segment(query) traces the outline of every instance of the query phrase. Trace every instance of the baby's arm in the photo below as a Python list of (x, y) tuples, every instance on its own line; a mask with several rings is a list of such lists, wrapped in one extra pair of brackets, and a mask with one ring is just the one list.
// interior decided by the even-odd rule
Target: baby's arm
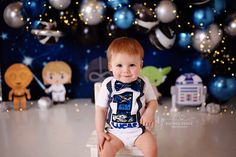
[(103, 149), (103, 145), (105, 141), (106, 140), (110, 140), (109, 134), (108, 136), (104, 130), (105, 126), (105, 121), (107, 112), (107, 108), (96, 106), (95, 117), (96, 130), (98, 135), (98, 147), (100, 152)]
[(151, 128), (153, 128), (155, 124), (155, 115), (157, 107), (157, 102), (156, 100), (152, 100), (148, 102), (147, 105), (147, 106), (141, 118), (140, 123), (145, 126)]

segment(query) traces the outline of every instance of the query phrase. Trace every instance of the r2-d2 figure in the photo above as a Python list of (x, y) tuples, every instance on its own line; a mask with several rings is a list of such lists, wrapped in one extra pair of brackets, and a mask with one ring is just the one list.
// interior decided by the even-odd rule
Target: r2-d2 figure
[(177, 78), (175, 86), (171, 86), (172, 102), (172, 106), (170, 110), (172, 112), (177, 112), (178, 110), (177, 105), (186, 106), (197, 106), (202, 105), (202, 108), (205, 107), (205, 102), (207, 91), (207, 89), (204, 85), (203, 87), (202, 79), (197, 75), (193, 73), (185, 73)]

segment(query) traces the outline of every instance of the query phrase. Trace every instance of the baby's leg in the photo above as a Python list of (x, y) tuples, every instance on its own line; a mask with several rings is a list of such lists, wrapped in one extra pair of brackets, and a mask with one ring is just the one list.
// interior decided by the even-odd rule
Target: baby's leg
[(135, 146), (139, 148), (143, 153), (145, 157), (155, 157), (159, 156), (157, 154), (157, 146), (156, 137), (154, 137), (152, 133), (150, 131), (146, 130), (143, 134), (139, 136), (135, 142)]
[(99, 151), (100, 157), (115, 157), (116, 153), (123, 147), (124, 147), (124, 145), (120, 139), (119, 139), (115, 136), (109, 133), (108, 135), (110, 136), (110, 140), (108, 142), (107, 139), (104, 143), (103, 148), (100, 152)]

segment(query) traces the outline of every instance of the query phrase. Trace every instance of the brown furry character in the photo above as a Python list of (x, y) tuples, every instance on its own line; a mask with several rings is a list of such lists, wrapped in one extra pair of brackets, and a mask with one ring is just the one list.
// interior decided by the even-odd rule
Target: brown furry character
[(30, 93), (26, 88), (31, 82), (33, 78), (32, 72), (30, 70), (26, 65), (18, 63), (17, 63), (10, 66), (5, 73), (4, 78), (7, 85), (12, 88), (10, 92), (9, 93), (8, 99), (11, 101), (13, 100), (14, 108), (14, 110), (18, 110), (20, 109), (19, 107), (20, 103), (22, 105), (22, 109), (25, 110), (27, 109), (26, 100), (26, 96), (29, 100), (31, 97)]

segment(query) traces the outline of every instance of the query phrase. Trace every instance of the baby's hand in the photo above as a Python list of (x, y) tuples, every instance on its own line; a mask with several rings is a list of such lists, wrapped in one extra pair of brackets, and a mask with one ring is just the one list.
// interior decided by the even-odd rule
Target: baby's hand
[(153, 128), (155, 123), (155, 116), (151, 114), (148, 114), (146, 111), (142, 116), (140, 120), (140, 123), (146, 127), (151, 128)]
[(110, 140), (110, 136), (106, 133), (105, 132), (102, 132), (98, 133), (98, 147), (100, 152), (103, 148), (103, 146), (105, 142), (105, 140), (109, 141)]

